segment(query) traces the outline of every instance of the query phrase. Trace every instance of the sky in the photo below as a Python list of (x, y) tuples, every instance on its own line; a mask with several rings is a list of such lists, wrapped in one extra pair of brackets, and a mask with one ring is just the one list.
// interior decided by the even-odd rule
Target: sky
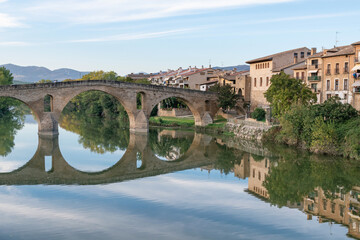
[(330, 48), (336, 45), (347, 45), (360, 40), (360, 33), (358, 0), (184, 0), (54, 0), (50, 1), (38, 0), (0, 0), (0, 64), (12, 63), (23, 66), (43, 66), (52, 70), (60, 68), (71, 68), (81, 71), (112, 70), (121, 75), (139, 71), (150, 72), (192, 66), (230, 66), (243, 64), (248, 60), (278, 52), (300, 47)]

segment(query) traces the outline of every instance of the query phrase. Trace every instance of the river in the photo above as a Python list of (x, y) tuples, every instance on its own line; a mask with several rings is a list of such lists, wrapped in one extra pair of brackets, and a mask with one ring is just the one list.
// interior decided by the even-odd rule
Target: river
[(359, 163), (348, 160), (324, 156), (320, 157), (281, 146), (264, 146), (239, 140), (190, 131), (153, 128), (148, 135), (130, 134), (126, 127), (94, 122), (89, 125), (78, 123), (74, 120), (64, 119), (59, 130), (59, 136), (52, 138), (40, 138), (37, 133), (37, 123), (29, 114), (21, 126), (9, 126), (3, 122), (0, 131), (0, 239), (218, 239), (343, 239), (359, 237), (360, 183)]

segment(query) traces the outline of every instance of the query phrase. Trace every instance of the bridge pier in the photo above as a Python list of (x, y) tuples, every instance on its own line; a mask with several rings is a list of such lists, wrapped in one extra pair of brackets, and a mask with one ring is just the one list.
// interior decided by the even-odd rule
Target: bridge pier
[(200, 127), (204, 127), (208, 125), (213, 123), (213, 119), (209, 113), (210, 112), (205, 112), (200, 115), (200, 113), (197, 117), (196, 115), (194, 116), (195, 120), (195, 126)]
[(54, 113), (48, 112), (44, 112), (41, 117), (40, 116), (39, 123), (38, 134), (41, 136), (56, 136), (59, 134), (58, 129), (58, 118)]
[(130, 132), (135, 133), (147, 134), (149, 130), (149, 121), (144, 111), (142, 110), (136, 110), (138, 111), (131, 115), (129, 115), (130, 127)]

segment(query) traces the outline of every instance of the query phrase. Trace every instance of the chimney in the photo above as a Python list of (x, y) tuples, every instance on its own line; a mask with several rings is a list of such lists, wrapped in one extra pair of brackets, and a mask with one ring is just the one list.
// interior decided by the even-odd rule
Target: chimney
[(311, 48), (311, 55), (315, 55), (317, 51), (317, 48)]
[(209, 68), (211, 68), (211, 64), (209, 64)]

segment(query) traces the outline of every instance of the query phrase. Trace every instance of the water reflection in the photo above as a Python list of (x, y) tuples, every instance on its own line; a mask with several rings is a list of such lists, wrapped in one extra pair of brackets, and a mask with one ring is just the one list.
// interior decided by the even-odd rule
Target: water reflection
[[(207, 220), (205, 225), (214, 224), (211, 230), (216, 232), (218, 238), (229, 235), (215, 226), (229, 226), (231, 221), (233, 232), (239, 234), (239, 227), (244, 232), (242, 236), (247, 239), (251, 233), (260, 238), (272, 234), (277, 237), (289, 238), (289, 232), (298, 233), (299, 225), (306, 226), (319, 231), (315, 233), (306, 229), (306, 234), (302, 233), (294, 238), (325, 238), (315, 222), (337, 224), (338, 236), (346, 231), (350, 237), (360, 238), (360, 163), (346, 159), (316, 156), (288, 148), (258, 145), (252, 142), (223, 139), (200, 133), (158, 129), (151, 130), (148, 135), (131, 134), (119, 124), (118, 126), (89, 119), (80, 121), (76, 117), (64, 119), (61, 127), (78, 134), (72, 139), (81, 139), (80, 143), (83, 148), (104, 157), (108, 153), (116, 153), (122, 151), (121, 155), (108, 165), (95, 172), (77, 168), (75, 163), (81, 161), (85, 164), (90, 164), (89, 160), (82, 155), (77, 155), (71, 150), (64, 148), (67, 132), (60, 132), (60, 145), (58, 137), (48, 138), (40, 137), (36, 153), (26, 164), (14, 171), (0, 174), (0, 185), (36, 185), (40, 184), (51, 185), (91, 185), (61, 188), (61, 194), (65, 194), (65, 198), (74, 199), (73, 192), (90, 195), (100, 191), (99, 206), (105, 206), (102, 196), (105, 190), (114, 194), (122, 194), (114, 204), (112, 195), (106, 201), (119, 207), (119, 202), (123, 203), (123, 207), (127, 212), (129, 205), (137, 217), (148, 214), (144, 225), (154, 221), (152, 217), (162, 210), (160, 203), (168, 206), (167, 212), (162, 213), (164, 223), (172, 220), (170, 215), (174, 214), (190, 221), (187, 215), (196, 214), (198, 219)], [(173, 174), (183, 174), (183, 170), (201, 168), (203, 172), (194, 170), (191, 177), (176, 178)], [(219, 179), (210, 181), (203, 180), (206, 171), (219, 173)], [(231, 179), (231, 184), (221, 179), (225, 175), (239, 179)], [(113, 208), (105, 211), (108, 215), (114, 214)], [(301, 222), (294, 217), (294, 212), (300, 216)], [(271, 222), (273, 218), (284, 221), (275, 223)], [(105, 183), (115, 183), (110, 185), (90, 186)], [(181, 172), (164, 176), (157, 176), (172, 172)], [(340, 224), (346, 226), (343, 231), (339, 231)], [(131, 198), (131, 204), (121, 198)], [(88, 209), (96, 209), (89, 202)], [(77, 188), (70, 194), (67, 190)], [(128, 228), (139, 225), (135, 223)], [(84, 207), (76, 205), (80, 210)], [(139, 201), (147, 202), (141, 205)], [(151, 176), (158, 178), (146, 178)]]

